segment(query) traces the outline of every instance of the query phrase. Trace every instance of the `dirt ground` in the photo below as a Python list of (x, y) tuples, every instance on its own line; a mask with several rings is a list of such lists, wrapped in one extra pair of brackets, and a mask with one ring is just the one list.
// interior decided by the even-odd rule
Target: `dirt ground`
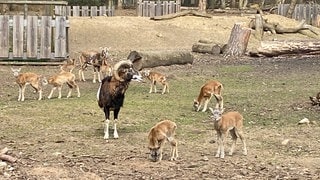
[[(317, 136), (310, 136), (309, 129), (301, 128), (297, 131), (288, 127), (285, 132), (275, 128), (269, 129), (260, 128), (246, 129), (246, 134), (252, 134), (248, 136), (249, 156), (243, 156), (239, 150), (234, 156), (223, 159), (216, 159), (214, 155), (216, 144), (203, 140), (188, 142), (182, 140), (179, 145), (180, 157), (177, 161), (168, 161), (168, 150), (164, 155), (165, 160), (159, 163), (151, 163), (147, 158), (148, 154), (145, 142), (141, 142), (138, 146), (131, 142), (138, 142), (147, 134), (137, 132), (122, 134), (120, 140), (112, 140), (105, 144), (100, 137), (102, 133), (96, 133), (94, 137), (53, 136), (57, 139), (50, 142), (45, 142), (45, 137), (36, 137), (26, 142), (17, 138), (8, 142), (4, 136), (0, 137), (0, 147), (9, 146), (15, 150), (12, 155), (20, 158), (17, 162), (7, 168), (2, 175), (0, 173), (0, 179), (149, 179), (320, 179), (319, 127), (311, 127)], [(81, 50), (96, 50), (104, 46), (111, 47), (111, 54), (116, 60), (125, 58), (130, 50), (174, 50), (179, 49), (190, 50), (192, 45), (200, 39), (211, 39), (218, 43), (227, 43), (229, 35), (234, 23), (239, 22), (248, 23), (253, 16), (218, 16), (211, 19), (189, 16), (163, 21), (152, 21), (147, 18), (127, 16), (84, 18), (70, 18), (70, 57), (76, 57)], [(309, 63), (270, 60), (261, 66), (261, 61), (246, 60), (235, 63), (248, 63), (262, 67), (258, 70), (262, 73), (272, 70), (273, 75), (284, 75), (283, 68), (289, 69), (291, 74), (301, 71), (309, 71), (316, 72), (320, 64), (316, 58), (307, 60)], [(193, 68), (177, 67), (167, 67), (167, 71), (173, 70), (180, 71), (189, 70), (191, 74), (196, 74), (199, 69), (203, 70), (203, 65), (215, 63), (222, 59), (196, 53)], [(307, 39), (309, 38), (298, 34), (270, 36), (266, 34), (266, 39)], [(294, 132), (289, 136), (296, 138), (291, 147), (281, 145), (282, 138), (287, 131)], [(287, 25), (294, 25), (298, 23), (285, 18), (269, 15), (270, 21), (286, 22)], [(251, 37), (248, 48), (252, 49), (258, 46), (259, 42)], [(72, 146), (72, 153), (63, 152), (63, 146)], [(1, 82), (5, 81), (6, 70), (1, 69)], [(263, 149), (262, 143), (270, 141), (270, 149)], [(88, 153), (92, 148), (101, 150), (93, 154)], [(68, 127), (73, 135), (78, 130)], [(212, 139), (212, 135), (208, 134), (203, 138)], [(0, 92), (3, 99), (6, 94)], [(82, 153), (84, 148), (86, 153)], [(44, 156), (43, 152), (47, 152)]]

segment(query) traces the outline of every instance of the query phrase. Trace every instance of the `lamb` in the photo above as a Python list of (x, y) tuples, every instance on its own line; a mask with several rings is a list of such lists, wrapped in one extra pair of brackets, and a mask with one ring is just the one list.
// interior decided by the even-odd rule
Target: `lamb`
[(109, 133), (110, 111), (113, 111), (114, 117), (114, 138), (119, 138), (118, 133), (116, 128), (118, 117), (119, 111), (123, 104), (125, 96), (125, 93), (129, 86), (131, 80), (141, 80), (141, 78), (137, 71), (133, 70), (133, 63), (129, 60), (124, 60), (115, 64), (113, 70), (113, 76), (108, 76), (102, 80), (102, 82), (99, 87), (97, 94), (98, 103), (99, 107), (103, 109), (105, 116), (104, 139), (109, 139)]
[(28, 72), (24, 73), (20, 73), (21, 69), (21, 68), (16, 69), (12, 68), (11, 69), (13, 73), (16, 78), (16, 82), (19, 86), (19, 92), (18, 101), (24, 101), (25, 99), (25, 95), (24, 97), (26, 85), (27, 86), (29, 83), (35, 90), (35, 91), (39, 93), (39, 97), (38, 100), (41, 100), (42, 98), (42, 87), (48, 84), (46, 78), (41, 75), (35, 74), (37, 73)]
[(168, 84), (166, 76), (158, 72), (150, 71), (151, 70), (147, 70), (143, 71), (143, 76), (147, 77), (150, 80), (151, 84), (149, 93), (152, 93), (153, 88), (154, 89), (154, 93), (157, 93), (156, 84), (157, 82), (163, 85), (163, 87), (162, 94), (163, 94), (167, 91), (169, 94), (169, 84)]
[(107, 59), (109, 56), (109, 52), (110, 48), (104, 47), (100, 47), (101, 51), (102, 52), (94, 51), (95, 50), (85, 51), (81, 52), (80, 56), (79, 57), (80, 68), (79, 71), (79, 80), (82, 81), (86, 81), (85, 77), (84, 76), (84, 69), (85, 71), (88, 66), (93, 66), (93, 83), (96, 83), (96, 76), (98, 76), (98, 81), (101, 82), (100, 71), (99, 67), (101, 66), (102, 59), (105, 58)]
[(107, 76), (112, 76), (112, 65), (108, 63), (107, 62), (107, 58), (103, 58), (102, 62), (101, 63), (100, 70), (98, 70), (102, 73), (102, 77), (105, 78)]
[(60, 66), (60, 69), (61, 71), (72, 72), (75, 67), (76, 67), (76, 63), (75, 59), (71, 58), (70, 58), (66, 60), (63, 65)]
[(224, 150), (225, 136), (226, 138), (229, 131), (232, 137), (233, 143), (230, 150), (229, 154), (231, 157), (233, 153), (235, 148), (238, 136), (241, 140), (243, 145), (243, 154), (247, 156), (247, 152), (246, 143), (243, 134), (243, 116), (238, 112), (230, 112), (223, 114), (224, 109), (218, 108), (217, 107), (214, 111), (212, 108), (209, 108), (212, 114), (211, 118), (214, 122), (214, 128), (217, 132), (217, 136), (218, 148), (215, 156), (217, 157), (224, 158), (225, 154)]
[(171, 147), (171, 155), (170, 160), (177, 160), (178, 156), (178, 153), (177, 142), (175, 139), (175, 131), (177, 128), (177, 124), (169, 120), (163, 120), (155, 125), (149, 132), (148, 138), (149, 142), (150, 158), (153, 162), (160, 161), (162, 160), (163, 148), (167, 140), (170, 143)]
[(67, 98), (71, 97), (72, 91), (72, 89), (76, 88), (77, 92), (77, 97), (80, 97), (80, 92), (79, 87), (75, 81), (75, 76), (73, 73), (64, 71), (61, 71), (61, 72), (52, 76), (48, 79), (48, 83), (52, 85), (53, 85), (53, 87), (48, 97), (48, 99), (51, 99), (52, 96), (54, 91), (55, 91), (57, 87), (59, 93), (58, 98), (60, 99), (62, 95), (61, 94), (62, 85), (66, 83), (69, 87), (70, 88), (68, 93)]
[(195, 111), (197, 111), (197, 113), (200, 109), (202, 104), (204, 104), (204, 106), (202, 110), (202, 112), (205, 112), (207, 109), (208, 104), (213, 96), (217, 99), (216, 108), (220, 107), (222, 110), (223, 106), (223, 99), (222, 94), (223, 86), (219, 81), (215, 80), (210, 80), (201, 87), (200, 92), (197, 99), (194, 99), (193, 108), (194, 106)]

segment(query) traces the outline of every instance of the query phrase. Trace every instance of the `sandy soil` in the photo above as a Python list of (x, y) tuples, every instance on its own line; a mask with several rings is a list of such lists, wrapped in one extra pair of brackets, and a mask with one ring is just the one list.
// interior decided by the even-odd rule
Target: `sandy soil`
[[(111, 54), (119, 58), (125, 58), (130, 50), (177, 50), (175, 49), (191, 50), (193, 44), (197, 42), (201, 39), (206, 39), (211, 40), (219, 44), (227, 44), (232, 29), (235, 23), (242, 23), (243, 27), (247, 27), (254, 15), (232, 16), (223, 16), (219, 15), (212, 18), (206, 18), (191, 16), (178, 17), (171, 20), (157, 21), (153, 21), (146, 17), (126, 16), (104, 17), (85, 18), (79, 17), (70, 17), (70, 53), (71, 57), (77, 57), (79, 52), (85, 50), (97, 50), (101, 47), (111, 47)], [(270, 22), (279, 23), (286, 27), (293, 27), (297, 26), (298, 22), (281, 16), (273, 15), (267, 15), (263, 17)], [(265, 33), (264, 40), (271, 40), (276, 39), (280, 40), (299, 39), (308, 39), (308, 37), (300, 34), (292, 34), (280, 35), (282, 34), (272, 35), (269, 33)], [(252, 33), (248, 46), (248, 51), (258, 47), (260, 42), (255, 39)]]

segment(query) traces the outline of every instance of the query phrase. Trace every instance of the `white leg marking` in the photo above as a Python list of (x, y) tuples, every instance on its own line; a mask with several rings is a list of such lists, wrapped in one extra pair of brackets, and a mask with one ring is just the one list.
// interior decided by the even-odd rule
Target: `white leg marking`
[(114, 138), (117, 139), (119, 138), (117, 130), (117, 119), (115, 119), (114, 122)]
[(19, 90), (18, 101), (21, 101), (22, 96), (21, 93), (22, 95), (22, 90), (20, 86), (19, 85)]
[(104, 133), (104, 139), (109, 139), (109, 122), (111, 121), (107, 119), (105, 122)]
[(58, 87), (58, 93), (59, 93), (58, 97), (60, 100), (62, 96), (61, 89), (62, 91), (62, 87)]

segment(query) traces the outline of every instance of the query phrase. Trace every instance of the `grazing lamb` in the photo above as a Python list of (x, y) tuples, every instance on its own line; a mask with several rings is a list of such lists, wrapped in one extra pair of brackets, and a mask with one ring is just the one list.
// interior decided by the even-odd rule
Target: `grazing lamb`
[(202, 104), (204, 104), (204, 106), (202, 112), (205, 112), (207, 109), (208, 104), (213, 96), (217, 99), (216, 108), (220, 107), (222, 110), (223, 106), (223, 99), (222, 94), (223, 86), (220, 82), (215, 80), (211, 80), (206, 83), (201, 87), (200, 92), (197, 99), (194, 99), (194, 103), (193, 106), (195, 110), (195, 111), (199, 111), (201, 107)]
[(75, 81), (75, 76), (73, 73), (64, 71), (61, 71), (61, 72), (52, 76), (48, 79), (48, 83), (52, 85), (53, 85), (53, 87), (48, 97), (48, 99), (51, 99), (52, 96), (54, 91), (55, 91), (57, 87), (59, 93), (58, 98), (60, 99), (62, 95), (61, 94), (62, 85), (66, 83), (69, 87), (70, 88), (68, 93), (67, 98), (71, 97), (72, 91), (75, 87), (77, 91), (77, 97), (80, 97), (80, 92), (79, 87)]
[(160, 73), (148, 70), (144, 70), (146, 71), (143, 71), (143, 76), (147, 77), (150, 80), (151, 84), (149, 93), (152, 93), (153, 88), (154, 89), (154, 93), (157, 93), (156, 84), (157, 82), (163, 85), (163, 87), (162, 94), (163, 94), (167, 91), (169, 94), (169, 85), (167, 81), (166, 76)]
[(91, 50), (91, 51), (82, 51), (79, 57), (80, 68), (79, 71), (79, 80), (82, 81), (86, 81), (84, 75), (84, 70), (86, 70), (88, 66), (93, 66), (93, 83), (96, 83), (96, 76), (98, 76), (98, 81), (101, 82), (100, 72), (100, 68), (103, 57), (107, 59), (109, 56), (109, 49), (111, 48), (103, 47), (105, 48), (100, 47), (101, 51), (101, 52)]
[(38, 100), (41, 100), (42, 98), (42, 86), (44, 86), (48, 83), (45, 77), (42, 76), (35, 73), (29, 72), (24, 73), (20, 73), (21, 69), (21, 68), (16, 69), (12, 68), (11, 69), (13, 73), (16, 78), (16, 82), (19, 86), (19, 92), (18, 101), (24, 101), (25, 99), (25, 95), (24, 97), (26, 85), (30, 84), (35, 90), (35, 91), (39, 93), (39, 97)]
[(153, 161), (160, 161), (162, 160), (163, 148), (167, 140), (170, 143), (171, 147), (171, 155), (170, 160), (176, 160), (178, 157), (178, 153), (177, 142), (174, 137), (175, 135), (175, 131), (177, 128), (177, 124), (169, 120), (163, 120), (155, 125), (149, 132), (148, 138), (149, 142), (150, 158)]
[(129, 60), (123, 60), (114, 65), (113, 76), (108, 76), (102, 80), (102, 83), (101, 83), (97, 93), (98, 104), (100, 108), (102, 108), (105, 114), (105, 119), (104, 139), (109, 139), (109, 131), (110, 111), (113, 111), (114, 117), (114, 138), (119, 138), (116, 126), (118, 118), (119, 111), (123, 104), (125, 96), (125, 93), (129, 86), (130, 80), (141, 80), (141, 78), (137, 71), (133, 70), (133, 63)]
[(223, 114), (224, 109), (218, 108), (217, 107), (214, 111), (212, 108), (209, 108), (212, 113), (212, 119), (214, 122), (214, 129), (216, 130), (217, 134), (217, 138), (218, 148), (216, 153), (216, 157), (224, 158), (225, 154), (224, 147), (225, 139), (227, 136), (229, 131), (231, 135), (233, 142), (229, 153), (230, 157), (233, 153), (236, 145), (236, 143), (238, 136), (241, 140), (243, 145), (243, 154), (247, 156), (247, 152), (246, 143), (243, 134), (243, 116), (238, 112), (230, 112)]

